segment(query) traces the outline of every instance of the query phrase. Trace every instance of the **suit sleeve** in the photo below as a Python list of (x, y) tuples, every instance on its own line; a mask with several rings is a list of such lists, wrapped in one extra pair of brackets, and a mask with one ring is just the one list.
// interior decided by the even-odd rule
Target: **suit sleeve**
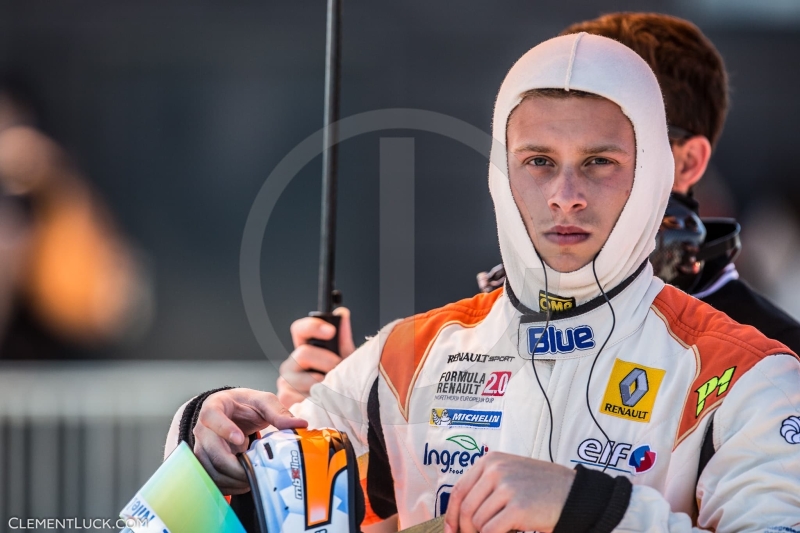
[(698, 481), (696, 492), (699, 511), (695, 528), (687, 515), (671, 512), (669, 504), (654, 488), (635, 486), (627, 510), (614, 532), (650, 531), (680, 533), (693, 531), (742, 532), (800, 533), (800, 438), (795, 438), (795, 428), (800, 429), (800, 362), (792, 355), (776, 355), (765, 358), (741, 377), (715, 413), (713, 442), (716, 452), (707, 464)]
[[(377, 375), (381, 349), (392, 323), (366, 342), (328, 374), (322, 382), (313, 386), (307, 399), (291, 407), (293, 414), (308, 421), (309, 428), (332, 427), (348, 434), (358, 456), (367, 453), (367, 404), (370, 388)], [(184, 418), (184, 412), (194, 399), (181, 406), (173, 417), (165, 445), (165, 458), (178, 446), (181, 422)]]
[(309, 396), (302, 402), (289, 408), (295, 416), (308, 420), (309, 428), (332, 427), (348, 434), (358, 457), (368, 452), (367, 438), (368, 420), (367, 409), (368, 399), (371, 387), (377, 376), (381, 346), (380, 335), (370, 339), (329, 373), (323, 381), (311, 387)]

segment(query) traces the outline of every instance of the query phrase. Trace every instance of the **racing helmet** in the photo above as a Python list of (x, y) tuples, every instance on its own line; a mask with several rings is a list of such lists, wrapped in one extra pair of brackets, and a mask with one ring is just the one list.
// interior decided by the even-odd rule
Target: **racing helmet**
[(650, 257), (655, 276), (689, 294), (709, 281), (703, 275), (706, 263), (710, 262), (726, 264), (734, 261), (741, 249), (740, 226), (733, 218), (700, 218), (693, 207), (693, 199), (673, 193), (670, 197), (657, 237), (656, 248)]
[(706, 228), (698, 215), (689, 207), (671, 194), (656, 240), (656, 248), (650, 257), (655, 275), (667, 283), (674, 285), (688, 292), (695, 286), (703, 267), (703, 262), (698, 259), (698, 255), (706, 237)]
[(324, 428), (315, 430), (299, 429), (274, 431), (253, 442), (247, 451), (238, 455), (239, 462), (244, 468), (251, 491), (255, 518), (252, 533), (358, 533), (365, 513), (364, 497), (359, 480), (357, 460), (351, 443), (346, 434), (333, 429)]

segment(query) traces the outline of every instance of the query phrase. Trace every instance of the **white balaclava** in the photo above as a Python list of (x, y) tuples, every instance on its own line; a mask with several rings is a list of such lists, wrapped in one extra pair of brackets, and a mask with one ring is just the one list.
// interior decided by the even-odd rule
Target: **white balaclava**
[[(666, 207), (673, 181), (674, 163), (668, 139), (664, 105), (657, 79), (645, 61), (629, 48), (614, 40), (584, 33), (553, 38), (533, 48), (520, 58), (508, 73), (498, 93), (493, 118), (493, 143), (489, 176), (489, 185), (495, 208), (501, 253), (509, 284), (517, 297), (528, 308), (538, 310), (538, 293), (545, 288), (545, 278), (541, 262), (535, 250), (513, 198), (508, 177), (506, 130), (509, 115), (520, 102), (522, 94), (532, 89), (550, 88), (582, 91), (597, 94), (617, 104), (633, 125), (636, 145), (636, 165), (632, 190), (617, 222), (596, 260), (596, 274), (604, 290), (608, 291), (633, 274), (654, 250), (656, 236)], [(574, 297), (579, 305), (601, 294), (589, 264), (573, 272), (559, 273), (547, 267), (547, 291), (563, 297)]]

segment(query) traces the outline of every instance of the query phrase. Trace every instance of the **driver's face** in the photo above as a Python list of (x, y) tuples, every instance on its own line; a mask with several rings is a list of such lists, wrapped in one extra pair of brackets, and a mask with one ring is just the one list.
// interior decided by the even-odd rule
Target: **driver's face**
[(508, 120), (507, 135), (509, 178), (513, 196), (533, 244), (547, 265), (559, 272), (571, 272), (579, 269), (590, 262), (606, 242), (631, 192), (635, 167), (635, 138), (632, 125), (616, 104), (604, 98), (578, 97), (557, 98), (535, 96), (525, 99), (512, 113)]

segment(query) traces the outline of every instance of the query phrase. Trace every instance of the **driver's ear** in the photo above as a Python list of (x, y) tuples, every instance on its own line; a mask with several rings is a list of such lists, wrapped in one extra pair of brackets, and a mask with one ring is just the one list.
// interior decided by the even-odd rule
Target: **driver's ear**
[(712, 152), (711, 144), (705, 136), (697, 135), (683, 141), (674, 143), (672, 148), (675, 164), (673, 191), (685, 194), (701, 179), (707, 168)]

